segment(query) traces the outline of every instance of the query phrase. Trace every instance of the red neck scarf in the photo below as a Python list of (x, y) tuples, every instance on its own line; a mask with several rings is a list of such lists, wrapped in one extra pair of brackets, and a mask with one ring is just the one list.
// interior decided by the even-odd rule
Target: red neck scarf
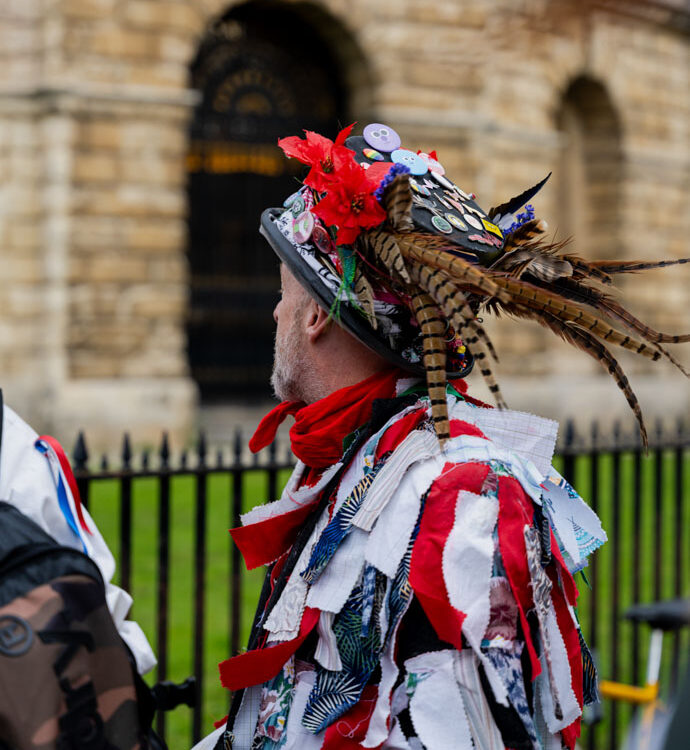
[(249, 442), (250, 450), (258, 452), (274, 441), (278, 427), (290, 413), (295, 417), (295, 423), (290, 430), (291, 450), (304, 464), (315, 469), (323, 469), (337, 462), (343, 454), (343, 439), (370, 419), (373, 400), (394, 397), (397, 380), (404, 375), (399, 371), (388, 369), (375, 374), (355, 385), (343, 388), (309, 405), (299, 402), (282, 402), (263, 418)]

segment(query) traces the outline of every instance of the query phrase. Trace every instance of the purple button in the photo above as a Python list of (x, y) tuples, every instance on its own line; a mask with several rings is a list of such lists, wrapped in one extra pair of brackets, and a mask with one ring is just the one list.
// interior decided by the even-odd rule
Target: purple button
[(426, 174), (428, 170), (426, 162), (419, 156), (410, 150), (404, 149), (398, 149), (392, 152), (391, 157), (392, 161), (405, 166), (409, 168), (411, 174), (420, 176)]
[(401, 143), (400, 137), (395, 130), (386, 125), (379, 123), (373, 123), (366, 126), (363, 131), (363, 136), (368, 145), (374, 149), (385, 153), (389, 153), (400, 147)]
[(311, 236), (313, 231), (315, 222), (313, 214), (309, 211), (304, 211), (294, 219), (293, 226), (293, 232), (295, 241), (299, 244), (303, 244), (307, 242)]

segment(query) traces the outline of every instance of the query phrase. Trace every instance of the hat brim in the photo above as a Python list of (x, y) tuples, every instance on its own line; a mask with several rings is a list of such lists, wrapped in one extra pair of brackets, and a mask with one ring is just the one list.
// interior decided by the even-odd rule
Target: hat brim
[[(285, 237), (277, 226), (275, 220), (284, 212), (284, 208), (268, 208), (262, 213), (259, 231), (265, 238), (278, 257), (321, 307), (328, 311), (332, 310), (336, 295), (333, 290), (315, 268), (308, 264), (294, 245)], [(386, 338), (371, 328), (363, 314), (346, 301), (341, 301), (337, 319), (341, 326), (371, 350), (394, 365), (416, 376), (425, 377), (425, 371), (422, 363), (411, 363), (392, 348)], [(461, 370), (446, 374), (449, 379), (463, 378), (469, 374), (474, 364), (474, 359), (468, 356), (468, 365)]]

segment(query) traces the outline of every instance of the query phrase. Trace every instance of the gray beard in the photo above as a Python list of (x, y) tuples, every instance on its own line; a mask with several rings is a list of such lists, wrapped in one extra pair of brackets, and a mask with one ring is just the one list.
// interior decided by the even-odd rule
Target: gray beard
[(300, 345), (297, 326), (294, 326), (286, 337), (280, 342), (276, 339), (274, 343), (274, 355), (273, 366), (270, 383), (276, 398), (281, 401), (304, 401), (304, 394), (303, 381), (307, 372), (303, 349)]

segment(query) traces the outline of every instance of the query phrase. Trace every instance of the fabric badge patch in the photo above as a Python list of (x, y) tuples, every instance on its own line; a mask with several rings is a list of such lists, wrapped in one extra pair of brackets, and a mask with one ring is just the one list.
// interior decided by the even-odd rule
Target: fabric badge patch
[(269, 683), (263, 687), (258, 717), (256, 734), (267, 739), (263, 746), (263, 750), (277, 750), (281, 747), (291, 703), (295, 676), (295, 662), (293, 654), (285, 664), (279, 674)]

